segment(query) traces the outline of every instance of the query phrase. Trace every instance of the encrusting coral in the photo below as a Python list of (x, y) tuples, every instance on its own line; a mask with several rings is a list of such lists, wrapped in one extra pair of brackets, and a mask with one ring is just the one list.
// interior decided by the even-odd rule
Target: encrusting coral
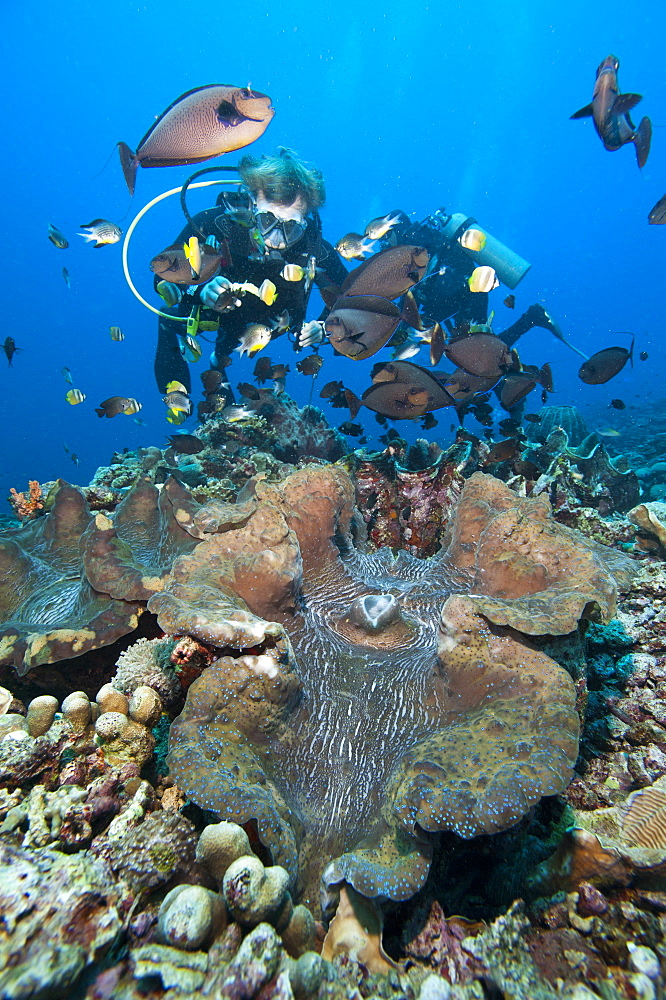
[(546, 499), (522, 500), (494, 478), (477, 473), (468, 481), (453, 511), (442, 552), (428, 561), (384, 549), (370, 556), (354, 549), (350, 535), (353, 483), (340, 466), (309, 466), (276, 485), (256, 484), (257, 506), (245, 524), (205, 538), (192, 555), (179, 558), (164, 588), (148, 602), (167, 634), (192, 636), (224, 653), (190, 688), (184, 713), (172, 726), (168, 761), (173, 777), (194, 802), (240, 824), (253, 820), (274, 862), (286, 869), (296, 893), (315, 907), (321, 878), (326, 892), (345, 880), (364, 895), (407, 899), (424, 883), (433, 849), (424, 831), (452, 830), (466, 838), (505, 829), (519, 820), (535, 802), (566, 787), (577, 755), (578, 721), (571, 677), (546, 655), (531, 648), (521, 635), (567, 634), (582, 616), (611, 617), (615, 608), (616, 578), (628, 579), (630, 562), (551, 520)]

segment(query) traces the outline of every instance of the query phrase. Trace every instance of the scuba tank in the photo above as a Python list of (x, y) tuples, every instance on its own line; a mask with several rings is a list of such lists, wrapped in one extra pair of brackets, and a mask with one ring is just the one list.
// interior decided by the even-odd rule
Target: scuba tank
[(439, 231), (445, 236), (450, 243), (456, 242), (467, 229), (476, 228), (486, 236), (486, 243), (482, 250), (472, 251), (458, 245), (477, 266), (489, 266), (494, 269), (500, 281), (511, 289), (515, 289), (532, 265), (485, 230), (474, 217), (469, 217), (462, 213), (446, 214), (439, 209), (435, 214), (437, 218)]

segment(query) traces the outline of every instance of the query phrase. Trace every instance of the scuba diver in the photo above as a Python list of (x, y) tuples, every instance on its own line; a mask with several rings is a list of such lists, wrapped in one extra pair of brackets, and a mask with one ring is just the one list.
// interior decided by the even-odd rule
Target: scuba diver
[[(473, 324), (483, 325), (488, 323), (488, 292), (470, 290), (468, 279), (477, 266), (491, 266), (505, 286), (514, 289), (530, 268), (530, 264), (483, 229), (479, 230), (477, 220), (460, 213), (450, 215), (442, 207), (419, 223), (413, 223), (405, 213), (399, 210), (390, 214), (399, 216), (399, 220), (384, 239), (385, 245), (412, 244), (426, 247), (430, 255), (427, 275), (412, 289), (427, 327), (438, 320), (454, 337)], [(547, 329), (569, 346), (558, 326), (540, 304), (534, 304), (509, 327), (498, 335), (509, 348), (513, 347), (522, 335), (535, 327)], [(482, 249), (472, 253), (459, 243), (462, 235), (473, 227), (485, 237)]]
[[(173, 244), (180, 247), (194, 235), (221, 255), (221, 274), (197, 286), (161, 280), (156, 272), (155, 285), (174, 316), (196, 316), (196, 328), (215, 337), (215, 349), (211, 359), (211, 366), (224, 371), (225, 357), (238, 346), (254, 323), (271, 328), (271, 338), (292, 330), (297, 350), (321, 341), (317, 325), (311, 338), (303, 327), (312, 282), (322, 286), (341, 283), (348, 273), (334, 249), (322, 236), (318, 210), (326, 200), (322, 173), (298, 159), (292, 151), (281, 147), (276, 156), (243, 157), (238, 165), (241, 187), (240, 192), (222, 192), (214, 206), (193, 216)], [(160, 316), (155, 361), (155, 376), (159, 390), (164, 393), (169, 382), (178, 381), (191, 390), (189, 367), (182, 353), (183, 323)], [(247, 282), (259, 289), (267, 278), (276, 287), (272, 295), (240, 294), (233, 287)], [(227, 390), (228, 401), (233, 399), (231, 392)]]

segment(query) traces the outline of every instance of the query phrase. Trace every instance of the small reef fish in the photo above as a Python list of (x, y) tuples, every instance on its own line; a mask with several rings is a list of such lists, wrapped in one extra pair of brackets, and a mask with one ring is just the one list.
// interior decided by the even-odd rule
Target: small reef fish
[(649, 355), (647, 351), (641, 351), (639, 355), (639, 359), (642, 361), (646, 361), (649, 357)]
[(94, 248), (99, 248), (103, 246), (117, 243), (122, 238), (122, 231), (116, 224), (104, 219), (96, 219), (87, 224), (80, 224), (80, 228), (89, 230), (89, 232), (77, 234), (89, 242), (94, 242)]
[(422, 430), (429, 430), (435, 427), (439, 423), (433, 413), (427, 413), (423, 419), (421, 426)]
[(471, 292), (489, 292), (498, 287), (500, 283), (497, 277), (495, 270), (489, 266), (482, 266), (474, 269), (468, 280), (468, 285)]
[(278, 336), (288, 331), (291, 326), (291, 322), (290, 315), (288, 310), (283, 310), (271, 323), (271, 329), (274, 334)]
[(209, 395), (217, 392), (222, 387), (228, 385), (225, 380), (225, 375), (220, 371), (216, 369), (208, 369), (200, 374), (204, 394)]
[(183, 337), (179, 335), (179, 349), (181, 354), (188, 363), (197, 363), (202, 355), (202, 349), (200, 344), (196, 338), (189, 334)]
[(73, 384), (72, 374), (69, 368), (65, 366), (61, 369), (61, 373), (66, 382), (70, 384)]
[(62, 273), (63, 279), (68, 288), (71, 288), (70, 276), (67, 268), (63, 266)]
[(143, 427), (147, 426), (146, 422), (141, 418), (137, 417), (134, 417), (134, 422), (138, 425)]
[(402, 345), (394, 349), (391, 356), (393, 360), (406, 360), (416, 355), (419, 351), (422, 345), (421, 343), (416, 343), (410, 340), (408, 340)]
[(344, 391), (344, 386), (342, 381), (337, 380), (331, 381), (325, 384), (321, 390), (319, 396), (324, 399), (331, 398)]
[(176, 433), (167, 437), (170, 446), (165, 453), (165, 458), (169, 464), (175, 464), (175, 459), (178, 454), (188, 455), (194, 455), (200, 453), (206, 446), (205, 442), (194, 435), (186, 433)]
[(119, 327), (115, 326), (110, 326), (110, 336), (113, 342), (121, 342), (125, 339), (124, 335)]
[(340, 239), (335, 246), (335, 250), (346, 260), (358, 259), (359, 260), (364, 260), (366, 254), (374, 252), (374, 242), (359, 234), (354, 232), (350, 232)]
[(174, 283), (166, 280), (161, 280), (156, 284), (156, 289), (158, 293), (162, 298), (167, 306), (171, 307), (180, 301), (181, 293)]
[(187, 417), (192, 411), (192, 402), (188, 394), (187, 387), (178, 381), (170, 381), (166, 387), (166, 395), (162, 398), (168, 409), (178, 413), (184, 413)]
[(261, 393), (259, 389), (250, 383), (242, 382), (237, 387), (242, 396), (253, 401), (258, 401), (261, 397)]
[(318, 354), (313, 354), (304, 358), (296, 364), (297, 370), (304, 375), (309, 376), (316, 376), (320, 370), (324, 363), (324, 359)]
[(401, 212), (395, 212), (395, 213), (376, 218), (367, 224), (364, 231), (365, 236), (373, 240), (380, 240), (401, 220)]
[(622, 400), (618, 398), (611, 400), (609, 407), (619, 410), (623, 410), (626, 409), (626, 403)]
[(484, 466), (504, 462), (518, 457), (521, 450), (521, 445), (519, 440), (513, 436), (504, 440), (495, 443), (490, 450), (483, 463)]
[(290, 371), (290, 366), (284, 363), (272, 364), (268, 376), (269, 380), (277, 381), (278, 380), (283, 380)]
[(666, 195), (664, 195), (655, 205), (650, 211), (648, 215), (648, 222), (652, 225), (661, 225), (666, 224)]
[(610, 438), (615, 438), (621, 436), (621, 432), (618, 431), (612, 428), (600, 428), (595, 431), (600, 436)]
[(111, 418), (119, 414), (132, 415), (136, 414), (143, 406), (135, 399), (130, 397), (112, 396), (101, 403), (99, 407), (95, 408), (95, 411), (100, 418), (104, 417)]
[(584, 383), (593, 385), (604, 384), (617, 375), (623, 369), (627, 362), (633, 359), (634, 338), (632, 334), (632, 341), (629, 349), (617, 346), (607, 348), (597, 352), (584, 362), (578, 373), (579, 377)]
[(55, 246), (60, 249), (65, 249), (69, 247), (69, 243), (65, 236), (53, 225), (49, 223), (48, 230), (48, 238), (53, 244)]
[(306, 269), (299, 265), (291, 263), (287, 263), (280, 273), (283, 279), (290, 282), (294, 282), (301, 281), (305, 276), (307, 272)]
[(270, 343), (271, 337), (271, 331), (266, 325), (255, 323), (248, 326), (242, 336), (239, 346), (234, 349), (239, 352), (241, 358), (244, 354), (251, 356), (263, 349)]
[(571, 120), (592, 116), (595, 128), (606, 150), (615, 151), (625, 144), (631, 142), (635, 143), (636, 155), (639, 168), (643, 167), (647, 160), (650, 148), (652, 129), (650, 119), (644, 116), (636, 129), (628, 113), (643, 99), (641, 95), (633, 93), (620, 94), (617, 75), (620, 64), (618, 58), (611, 54), (604, 59), (597, 69), (592, 102), (571, 115)]
[(191, 267), (192, 277), (196, 282), (199, 279), (201, 270), (202, 254), (200, 243), (196, 236), (192, 236), (187, 243), (183, 244), (183, 250), (186, 258)]
[(259, 296), (262, 302), (268, 306), (271, 306), (276, 300), (278, 293), (275, 284), (268, 279), (265, 279), (259, 288)]
[(121, 164), (130, 195), (134, 194), (137, 169), (139, 165), (145, 168), (197, 163), (246, 146), (261, 136), (275, 114), (269, 97), (257, 91), (228, 85), (213, 84), (196, 88), (181, 95), (161, 114), (141, 140), (134, 153), (124, 141), (118, 143)]
[(273, 363), (269, 356), (263, 356), (257, 360), (253, 372), (253, 377), (262, 385), (268, 378), (269, 380), (271, 368)]
[(17, 347), (14, 338), (8, 335), (2, 345), (2, 348), (7, 358), (9, 367), (12, 367), (12, 360), (15, 353), (23, 349)]
[(508, 308), (513, 309), (515, 308), (515, 303), (516, 299), (514, 294), (510, 294), (503, 300), (503, 304)]
[(77, 466), (80, 464), (80, 460), (76, 453), (71, 453), (70, 456), (72, 462)]
[(487, 235), (480, 230), (471, 228), (464, 231), (458, 239), (458, 241), (463, 248), (474, 251), (480, 251), (485, 247), (487, 240)]
[(228, 422), (235, 422), (255, 416), (254, 411), (242, 405), (234, 405), (223, 408), (222, 417)]
[(339, 430), (342, 434), (359, 438), (363, 431), (362, 425), (358, 423), (353, 423), (350, 421), (346, 421), (339, 426)]
[(79, 389), (73, 388), (66, 393), (65, 398), (67, 402), (71, 405), (76, 405), (82, 402), (86, 399), (86, 395)]

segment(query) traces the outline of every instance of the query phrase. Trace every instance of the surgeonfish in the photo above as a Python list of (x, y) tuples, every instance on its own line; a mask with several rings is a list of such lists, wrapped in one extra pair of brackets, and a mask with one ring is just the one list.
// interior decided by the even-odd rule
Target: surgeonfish
[(642, 99), (641, 95), (633, 93), (620, 94), (617, 75), (620, 64), (618, 58), (611, 54), (604, 59), (597, 69), (592, 102), (571, 115), (571, 120), (592, 116), (595, 128), (606, 150), (615, 151), (625, 144), (631, 142), (635, 144), (636, 155), (639, 168), (644, 167), (649, 154), (652, 131), (651, 123), (649, 117), (643, 117), (636, 129), (633, 125), (629, 113)]
[(633, 334), (630, 349), (618, 346), (610, 347), (597, 352), (584, 362), (578, 373), (579, 377), (584, 383), (596, 385), (606, 383), (621, 371), (629, 360), (633, 361), (634, 338)]
[(49, 223), (48, 230), (48, 238), (53, 244), (55, 246), (60, 249), (65, 249), (69, 247), (69, 243), (65, 236), (53, 225)]
[[(372, 385), (364, 392), (360, 400), (351, 390), (346, 390), (346, 394), (351, 418), (354, 419), (360, 407), (364, 405), (378, 414), (395, 419), (404, 419), (421, 417), (426, 413), (442, 407), (455, 405), (455, 401), (435, 375), (409, 361), (396, 361), (376, 366)], [(386, 372), (387, 378), (381, 378), (382, 371)]]
[(110, 326), (110, 336), (113, 342), (120, 342), (124, 341), (125, 337), (121, 330), (118, 326)]
[(509, 349), (506, 345), (498, 336), (488, 333), (474, 333), (450, 342), (444, 348), (444, 354), (456, 365), (473, 375), (484, 378), (498, 378), (511, 366), (511, 354)]
[(464, 231), (458, 239), (458, 241), (463, 248), (474, 251), (480, 251), (486, 246), (487, 236), (480, 230), (471, 228)]
[(401, 219), (401, 212), (395, 212), (385, 216), (376, 218), (366, 225), (364, 232), (365, 236), (373, 240), (381, 240)]
[(391, 300), (403, 295), (425, 276), (429, 260), (428, 251), (423, 247), (411, 245), (399, 245), (381, 251), (349, 272), (342, 284), (340, 291), (346, 296), (368, 295), (379, 296)]
[(134, 153), (124, 141), (118, 143), (121, 164), (130, 195), (134, 193), (138, 165), (144, 168), (193, 164), (245, 147), (262, 135), (274, 115), (269, 96), (259, 92), (230, 85), (212, 84), (196, 88), (181, 95), (160, 115), (140, 142)]
[[(172, 244), (151, 260), (150, 265), (151, 270), (166, 282), (187, 285), (193, 284), (200, 285), (206, 283), (214, 277), (219, 269), (223, 256), (207, 244), (199, 244), (200, 256), (198, 278), (193, 277), (192, 268), (182, 244)], [(158, 290), (163, 297), (166, 290), (160, 291), (159, 286), (163, 282), (158, 282)]]
[(500, 283), (495, 271), (492, 267), (486, 265), (475, 268), (468, 280), (468, 285), (471, 292), (489, 292), (498, 287)]
[(401, 318), (400, 310), (397, 305), (385, 298), (375, 295), (352, 295), (339, 298), (325, 321), (325, 332), (330, 342), (337, 352), (355, 360), (363, 360), (373, 355), (385, 345), (395, 331)]
[(349, 260), (356, 259), (363, 260), (366, 254), (372, 253), (374, 249), (374, 243), (370, 240), (360, 234), (354, 232), (350, 232), (340, 239), (335, 245), (335, 249), (344, 259)]
[(95, 408), (95, 411), (100, 418), (104, 417), (111, 418), (119, 414), (132, 415), (136, 414), (143, 406), (135, 399), (130, 397), (112, 396), (101, 403), (99, 407)]
[(255, 323), (247, 326), (241, 338), (240, 345), (233, 350), (238, 351), (241, 357), (245, 354), (251, 356), (263, 349), (270, 343), (271, 337), (271, 330), (264, 324)]
[(84, 401), (86, 398), (85, 394), (79, 389), (74, 388), (65, 393), (65, 398), (68, 403), (72, 405), (76, 405)]
[(661, 225), (666, 224), (666, 195), (664, 195), (654, 206), (649, 212), (648, 219), (649, 224), (654, 225)]
[(105, 245), (113, 244), (118, 242), (122, 236), (122, 231), (116, 224), (104, 219), (96, 219), (87, 224), (80, 224), (80, 228), (89, 229), (89, 233), (80, 233), (76, 234), (88, 241), (94, 241), (94, 248), (99, 248)]

